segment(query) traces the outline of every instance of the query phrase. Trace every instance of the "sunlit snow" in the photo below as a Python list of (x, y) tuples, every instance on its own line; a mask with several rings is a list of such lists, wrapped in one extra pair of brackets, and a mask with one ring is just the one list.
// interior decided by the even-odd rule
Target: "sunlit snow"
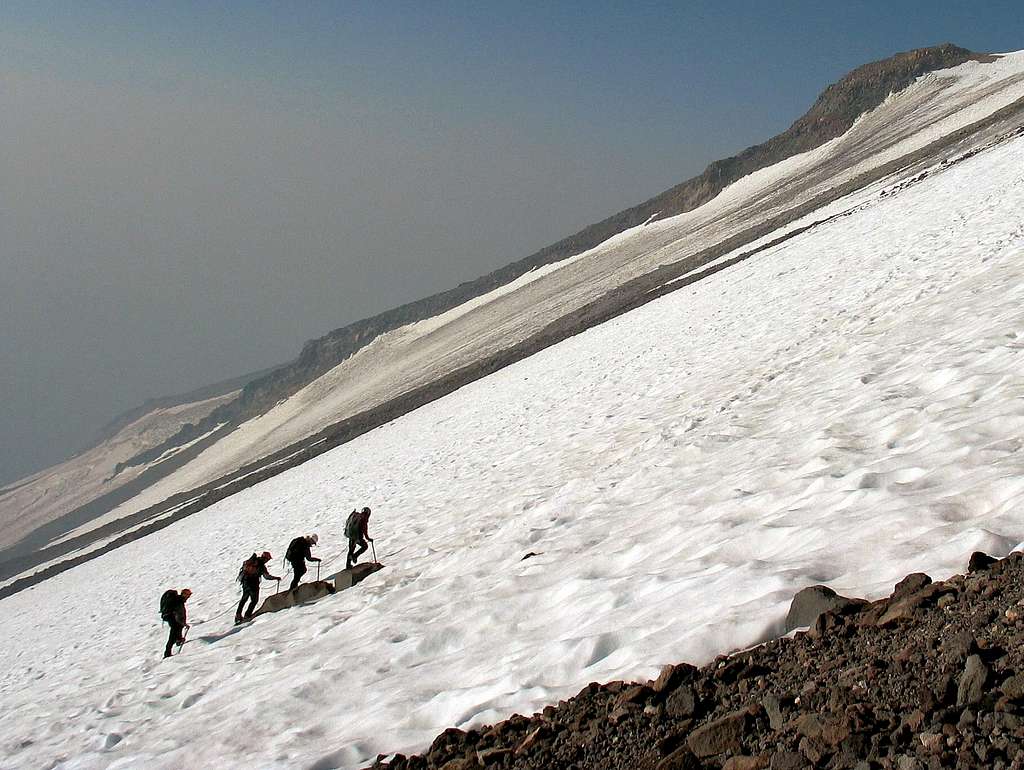
[[(592, 680), (651, 676), (665, 661), (701, 661), (776, 633), (794, 591), (822, 581), (845, 593), (878, 596), (909, 571), (925, 570), (937, 577), (959, 570), (976, 547), (1000, 554), (1024, 536), (1024, 142), (1018, 137), (618, 319), (586, 332), (168, 528), (1, 601), (0, 746), (3, 767), (310, 767), (360, 767), (381, 752), (422, 748), (445, 726), (481, 724), (567, 697)], [(237, 565), (253, 549), (269, 548), (278, 558), (291, 536), (316, 531), (329, 568), (342, 567), (344, 515), (364, 503), (375, 507), (370, 529), (385, 569), (353, 590), (231, 630)], [(156, 614), (163, 588), (192, 587), (190, 641), (179, 658), (159, 659), (166, 632)]]
[[(186, 492), (301, 440), (342, 419), (389, 400), (529, 337), (554, 321), (663, 264), (674, 263), (809, 200), (842, 183), (954, 133), (1024, 97), (1024, 52), (1015, 52), (984, 62), (970, 61), (951, 69), (929, 73), (861, 118), (844, 135), (820, 147), (748, 175), (696, 210), (628, 230), (583, 254), (530, 273), (519, 280), (432, 319), (384, 334), (294, 395), (225, 436), (193, 460), (103, 516), (81, 526), (76, 535)], [(132, 475), (100, 476), (80, 462), (57, 477), (45, 476), (20, 488), (5, 499), (8, 510), (31, 511), (36, 525), (116, 487)], [(79, 483), (58, 488), (73, 472)]]

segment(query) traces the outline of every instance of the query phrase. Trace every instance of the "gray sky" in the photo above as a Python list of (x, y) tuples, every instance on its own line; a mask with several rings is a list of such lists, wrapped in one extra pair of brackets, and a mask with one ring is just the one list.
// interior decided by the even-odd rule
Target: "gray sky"
[(984, 17), (960, 4), (916, 3), (880, 11), (866, 4), (822, 11), (816, 3), (777, 4), (768, 12), (744, 3), (634, 5), (608, 2), (487, 8), (481, 3), (221, 3), (90, 2), (74, 5), (10, 2), (0, 9), (0, 432), (0, 481), (14, 479), (78, 450), (106, 420), (150, 397), (175, 393), (292, 359), (305, 341), (357, 319), (465, 281), (520, 257), (697, 173), (709, 162), (783, 130), (809, 106), (822, 87), (858, 64), (909, 48), (949, 40), (981, 51), (1024, 48), (1024, 26), (1014, 4), (993, 3)]

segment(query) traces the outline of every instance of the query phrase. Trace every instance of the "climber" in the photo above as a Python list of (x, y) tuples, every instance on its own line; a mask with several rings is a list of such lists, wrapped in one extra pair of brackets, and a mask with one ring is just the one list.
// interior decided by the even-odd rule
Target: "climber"
[[(271, 553), (265, 551), (259, 556), (254, 552), (243, 564), (239, 572), (238, 579), (242, 586), (243, 591), (241, 599), (236, 609), (235, 624), (239, 624), (251, 618), (259, 598), (260, 588), (260, 582), (262, 578), (278, 581), (282, 578), (273, 576), (268, 572), (266, 564), (272, 559)], [(248, 599), (250, 602), (243, 618), (243, 607)]]
[(305, 561), (321, 562), (321, 558), (313, 557), (311, 553), (311, 546), (318, 544), (318, 534), (298, 537), (292, 540), (287, 549), (285, 558), (291, 566), (293, 573), (293, 578), (289, 590), (294, 590), (307, 570)]
[(367, 550), (367, 542), (373, 543), (373, 538), (368, 537), (368, 522), (371, 512), (370, 507), (365, 507), (359, 512), (353, 510), (346, 521), (344, 532), (349, 541), (349, 546), (346, 569), (350, 569), (357, 562), (360, 555)]
[(185, 643), (182, 632), (190, 627), (187, 622), (187, 616), (185, 603), (192, 594), (191, 590), (187, 588), (178, 593), (175, 589), (166, 590), (161, 597), (160, 604), (161, 619), (169, 624), (170, 630), (164, 654), (164, 658), (172, 656), (172, 648), (176, 643), (179, 648)]

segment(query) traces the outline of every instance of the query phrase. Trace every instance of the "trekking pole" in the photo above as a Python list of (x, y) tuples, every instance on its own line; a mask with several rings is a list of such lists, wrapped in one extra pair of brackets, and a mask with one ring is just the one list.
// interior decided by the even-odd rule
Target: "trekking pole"
[(317, 563), (317, 580), (319, 583), (320, 579), (320, 573), (321, 563), (319, 560)]
[(374, 563), (378, 563), (375, 551), (375, 546), (374, 541), (371, 540), (371, 548), (373, 556), (374, 562)]

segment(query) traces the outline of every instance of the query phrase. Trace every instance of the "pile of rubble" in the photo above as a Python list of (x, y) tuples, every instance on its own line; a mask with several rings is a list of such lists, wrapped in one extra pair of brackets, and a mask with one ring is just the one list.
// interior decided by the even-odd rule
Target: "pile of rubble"
[(517, 715), (496, 725), (465, 731), (452, 728), (440, 734), (424, 755), (381, 757), (372, 767), (377, 770), (474, 770), (478, 768), (672, 770), (798, 770), (809, 768), (921, 770), (940, 768), (1024, 769), (1024, 554), (1014, 553), (1001, 561), (975, 553), (967, 573), (939, 583), (922, 574), (907, 575), (888, 598), (873, 602), (841, 597), (823, 586), (803, 590), (794, 600), (788, 622), (810, 628), (740, 653), (720, 657), (700, 669), (685, 663), (666, 667), (655, 681), (591, 683), (576, 696), (528, 717)]

